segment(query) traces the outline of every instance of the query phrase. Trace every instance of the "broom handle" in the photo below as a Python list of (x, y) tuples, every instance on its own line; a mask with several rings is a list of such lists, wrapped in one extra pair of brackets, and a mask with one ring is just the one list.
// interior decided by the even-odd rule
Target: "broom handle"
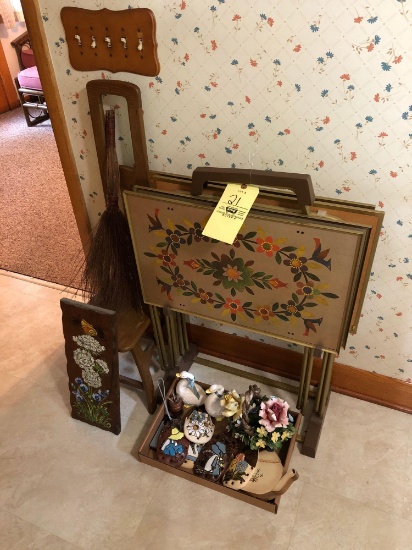
[(106, 159), (106, 181), (107, 197), (106, 202), (108, 207), (113, 207), (117, 206), (120, 186), (120, 174), (115, 143), (115, 113), (113, 109), (111, 109), (106, 112), (105, 123), (105, 137)]

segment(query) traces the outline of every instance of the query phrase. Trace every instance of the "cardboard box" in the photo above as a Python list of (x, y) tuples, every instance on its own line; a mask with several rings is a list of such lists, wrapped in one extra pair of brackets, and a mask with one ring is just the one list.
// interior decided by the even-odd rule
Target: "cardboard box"
[[(176, 468), (162, 463), (157, 460), (156, 451), (150, 448), (150, 444), (164, 417), (165, 413), (165, 408), (163, 404), (157, 412), (138, 452), (138, 456), (140, 461), (147, 464), (169, 473), (188, 480), (211, 489), (248, 503), (273, 513), (277, 513), (280, 500), (280, 496), (271, 501), (265, 501), (241, 491), (236, 491), (219, 484), (205, 480), (182, 468)], [(288, 470), (296, 440), (296, 436), (300, 425), (302, 416), (299, 412), (289, 411), (294, 420), (294, 425), (296, 429), (295, 435), (283, 445), (279, 455), (284, 466), (284, 471)], [(169, 390), (167, 396), (171, 395), (178, 380), (176, 379)], [(196, 382), (206, 389), (208, 385)]]

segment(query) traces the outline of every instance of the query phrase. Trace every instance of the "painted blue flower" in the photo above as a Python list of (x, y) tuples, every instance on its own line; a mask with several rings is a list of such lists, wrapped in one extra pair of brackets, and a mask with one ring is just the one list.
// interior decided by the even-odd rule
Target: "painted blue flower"
[(412, 279), (412, 274), (408, 274), (410, 273), (406, 274), (406, 275), (408, 279)]
[(232, 154), (232, 149), (231, 149), (227, 147), (225, 147), (225, 150), (227, 154)]
[(264, 14), (260, 14), (261, 19), (266, 20), (267, 20), (267, 16)]
[(255, 127), (254, 122), (253, 124), (252, 122), (248, 124), (248, 129), (251, 129)]
[(177, 118), (172, 116), (170, 118), (172, 122), (176, 122), (177, 120)]
[(179, 142), (181, 145), (185, 145), (185, 144), (184, 140), (180, 140)]
[(403, 221), (402, 220), (398, 220), (396, 223), (401, 226), (403, 226)]
[(352, 85), (348, 85), (347, 89), (349, 90), (353, 90), (356, 88)]
[(187, 164), (187, 169), (191, 170), (192, 168), (192, 164)]
[(282, 131), (279, 131), (277, 135), (282, 136), (286, 134)]
[(338, 195), (342, 194), (342, 191), (340, 189), (336, 189), (335, 191)]
[(234, 59), (231, 61), (232, 66), (233, 65), (238, 65), (238, 60)]
[[(191, 138), (187, 136), (185, 136), (185, 140), (186, 142), (190, 142), (191, 140)], [(220, 133), (219, 127), (217, 130), (218, 133)]]
[(313, 146), (309, 146), (307, 149), (311, 152), (315, 152), (313, 151), (315, 150)]
[(358, 123), (354, 126), (356, 126), (356, 128), (361, 128), (364, 126), (360, 123)]
[(233, 106), (235, 104), (231, 101), (230, 100), (227, 104), (230, 106)]
[(75, 382), (79, 385), (83, 383), (83, 382), (82, 378), (78, 377), (76, 377), (75, 380)]
[(373, 117), (371, 116), (366, 116), (365, 119), (367, 122), (371, 122), (373, 121)]
[(86, 393), (88, 390), (89, 389), (87, 385), (83, 383), (79, 384), (79, 386), (80, 390), (84, 393)]
[(148, 141), (150, 143), (155, 143), (153, 139), (151, 138), (149, 138)]
[(284, 163), (284, 162), (282, 159), (278, 159), (278, 165), (282, 166)]
[(215, 114), (211, 115), (208, 117), (213, 120), (214, 119), (215, 119), (217, 115)]
[(175, 18), (178, 19), (182, 17), (182, 14), (180, 13), (176, 14), (175, 13)]
[[(221, 129), (220, 128), (216, 128), (216, 132), (219, 136), (221, 133)], [(189, 140), (190, 142), (190, 139)]]
[(323, 127), (321, 126), (319, 126), (314, 129), (318, 132), (319, 132), (323, 130)]
[(329, 90), (325, 89), (321, 92), (321, 96), (324, 97), (328, 95), (328, 91)]
[(369, 172), (370, 175), (374, 175), (377, 174), (377, 170), (373, 169), (372, 168)]
[(272, 122), (270, 117), (268, 116), (266, 116), (265, 118), (265, 122), (266, 121), (270, 123)]
[(169, 164), (172, 164), (172, 159), (171, 159), (167, 157), (167, 160)]
[(366, 21), (371, 24), (375, 23), (378, 19), (378, 17), (376, 16), (371, 18), (370, 18)]
[(236, 168), (236, 164), (234, 163), (232, 163), (231, 166), (231, 168)]
[(178, 39), (176, 38), (172, 38), (171, 40), (174, 44), (178, 45)]
[(210, 11), (216, 11), (217, 8), (215, 6), (211, 6), (210, 9)]
[(276, 65), (280, 66), (281, 64), (280, 60), (279, 59), (275, 59), (274, 61), (273, 59), (273, 63)]
[(322, 57), (318, 57), (317, 60), (318, 63), (323, 64), (324, 62), (324, 58)]
[(180, 91), (176, 86), (175, 91), (175, 93), (178, 95), (180, 95)]
[(328, 51), (328, 53), (327, 51), (325, 55), (327, 55), (325, 56), (331, 59), (335, 56), (334, 55), (332, 52)]
[(319, 27), (313, 24), (311, 25), (310, 26), (310, 30), (313, 32), (318, 32), (319, 28)]
[(381, 66), (384, 71), (390, 71), (391, 69), (391, 64), (390, 66), (387, 62), (383, 62), (382, 61)]
[(155, 80), (161, 84), (163, 83), (163, 79), (162, 81), (161, 77), (157, 76), (156, 75)]
[(299, 84), (295, 84), (295, 88), (299, 93), (301, 90), (301, 85)]
[(68, 69), (67, 68), (66, 73), (69, 77), (71, 75), (71, 71), (72, 70)]
[(82, 397), (79, 393), (76, 393), (72, 392), (75, 394), (76, 400), (77, 402), (81, 402), (84, 401), (83, 395)]
[(337, 144), (341, 142), (341, 140), (340, 139), (336, 139), (335, 141), (334, 139), (334, 144)]
[(404, 120), (408, 120), (408, 112), (404, 112), (403, 114), (402, 112), (402, 119)]
[(199, 31), (199, 27), (195, 27), (194, 30), (195, 33), (198, 33)]
[(378, 43), (382, 40), (381, 39), (378, 35), (375, 35), (374, 40), (375, 45), (380, 44)]
[(204, 89), (209, 92), (210, 90), (211, 92), (211, 88), (209, 86), (205, 86)]
[(93, 392), (92, 397), (96, 402), (100, 402), (102, 399), (102, 398), (99, 394), (95, 393), (94, 394)]

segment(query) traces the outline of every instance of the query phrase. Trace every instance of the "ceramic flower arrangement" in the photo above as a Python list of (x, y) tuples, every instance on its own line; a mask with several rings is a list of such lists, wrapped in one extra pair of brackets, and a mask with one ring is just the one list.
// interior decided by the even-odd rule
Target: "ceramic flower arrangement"
[(289, 413), (289, 404), (282, 399), (274, 396), (267, 397), (261, 395), (261, 391), (258, 386), (254, 385), (242, 396), (241, 403), (241, 412), (230, 419), (229, 428), (233, 437), (240, 440), (247, 445), (253, 450), (278, 450), (282, 447), (283, 443), (292, 437), (295, 433), (295, 429), (293, 423), (293, 418)]

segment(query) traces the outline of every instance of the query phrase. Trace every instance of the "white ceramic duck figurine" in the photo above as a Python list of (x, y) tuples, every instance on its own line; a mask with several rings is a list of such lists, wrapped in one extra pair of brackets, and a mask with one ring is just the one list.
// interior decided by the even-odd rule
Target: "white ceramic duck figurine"
[(187, 371), (182, 371), (175, 375), (180, 379), (175, 388), (176, 393), (182, 397), (184, 404), (188, 405), (197, 406), (201, 405), (206, 398), (206, 394), (202, 387), (195, 383), (195, 376)]
[(223, 416), (223, 412), (225, 408), (220, 402), (224, 394), (224, 386), (217, 384), (212, 384), (206, 391), (207, 396), (204, 403), (205, 408), (209, 415), (218, 419), (221, 419)]

